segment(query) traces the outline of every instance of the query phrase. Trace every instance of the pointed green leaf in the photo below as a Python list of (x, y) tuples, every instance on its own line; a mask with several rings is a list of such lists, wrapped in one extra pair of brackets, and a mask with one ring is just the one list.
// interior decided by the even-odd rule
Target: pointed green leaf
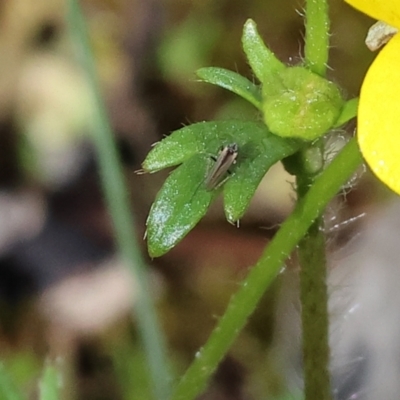
[(253, 20), (249, 19), (245, 22), (242, 38), (242, 44), (249, 63), (254, 73), (260, 82), (264, 83), (264, 77), (267, 72), (272, 73), (280, 71), (286, 68), (286, 67), (265, 44), (258, 32), (256, 23)]
[[(302, 142), (281, 138), (272, 134), (264, 124), (256, 122), (231, 120), (199, 123), (181, 129), (159, 143), (151, 152), (143, 164), (150, 170), (157, 164), (157, 168), (183, 163), (168, 178), (159, 192), (151, 209), (147, 222), (148, 247), (150, 255), (154, 257), (161, 256), (175, 246), (197, 223), (205, 214), (210, 204), (223, 188), (224, 192), (225, 213), (230, 223), (238, 220), (244, 213), (260, 181), (272, 164), (299, 150)], [(223, 185), (212, 190), (206, 190), (205, 180), (215, 164), (210, 155), (217, 155), (220, 147), (236, 143), (238, 150), (237, 162), (230, 169), (231, 174), (226, 176), (227, 180)], [(164, 164), (158, 163), (154, 154), (164, 159)]]
[(224, 187), (224, 208), (226, 217), (229, 222), (233, 223), (241, 218), (245, 212), (261, 180), (272, 165), (299, 150), (303, 143), (299, 141), (290, 140), (286, 140), (269, 133), (261, 142), (257, 143), (251, 142), (240, 149), (241, 153), (238, 159), (238, 165), (233, 176), (227, 182)]
[(216, 155), (221, 145), (236, 142), (239, 146), (246, 143), (250, 140), (257, 141), (262, 141), (264, 137), (268, 134), (268, 128), (263, 124), (258, 122), (248, 121), (231, 120), (229, 121), (221, 121), (203, 122), (190, 125), (174, 132), (169, 136), (157, 143), (155, 147), (148, 154), (142, 165), (145, 172), (153, 173), (165, 168), (181, 164), (196, 154), (203, 153), (210, 155)]
[(204, 184), (205, 178), (209, 168), (211, 160), (206, 154), (196, 154), (175, 170), (167, 179), (158, 194), (151, 208), (147, 222), (147, 236), (148, 248), (150, 256), (155, 257), (163, 255), (177, 244), (197, 223), (205, 214), (209, 206), (218, 193), (217, 191), (207, 191)]
[(353, 98), (345, 103), (337, 120), (334, 126), (335, 127), (339, 127), (343, 125), (349, 121), (357, 116), (357, 112), (358, 108), (359, 100), (358, 98)]
[(178, 165), (189, 159), (194, 155), (204, 151), (204, 144), (199, 135), (196, 135), (196, 130), (203, 130), (203, 123), (188, 126), (174, 132), (156, 144), (146, 157), (142, 165), (142, 167), (145, 172), (154, 173), (166, 168)]
[(262, 109), (262, 102), (261, 93), (259, 87), (246, 78), (239, 74), (223, 68), (210, 67), (206, 68), (202, 68), (196, 71), (197, 76), (205, 82), (219, 86), (236, 94), (248, 101), (261, 111)]

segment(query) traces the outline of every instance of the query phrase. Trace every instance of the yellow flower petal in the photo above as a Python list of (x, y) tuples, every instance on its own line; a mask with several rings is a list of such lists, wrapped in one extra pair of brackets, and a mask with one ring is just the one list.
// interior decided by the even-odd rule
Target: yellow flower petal
[(358, 140), (361, 151), (368, 164), (377, 177), (390, 187), (394, 191), (400, 194), (400, 34), (398, 32), (380, 52), (369, 69), (363, 83), (361, 91), (358, 115)]
[(378, 20), (381, 20), (395, 27), (400, 28), (400, 0), (344, 0), (349, 4), (360, 11)]

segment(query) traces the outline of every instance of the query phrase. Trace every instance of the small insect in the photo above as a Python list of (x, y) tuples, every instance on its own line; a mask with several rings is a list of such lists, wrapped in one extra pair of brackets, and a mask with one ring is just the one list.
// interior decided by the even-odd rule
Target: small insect
[(225, 180), (224, 175), (229, 172), (229, 168), (235, 163), (238, 155), (238, 146), (236, 143), (232, 143), (225, 146), (220, 151), (218, 156), (215, 160), (215, 164), (210, 171), (206, 179), (205, 184), (207, 190), (212, 190), (222, 184)]

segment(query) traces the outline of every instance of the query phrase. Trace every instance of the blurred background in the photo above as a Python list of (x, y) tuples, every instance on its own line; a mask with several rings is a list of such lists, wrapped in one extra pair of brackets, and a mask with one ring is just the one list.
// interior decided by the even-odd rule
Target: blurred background
[[(36, 397), (38, 375), (46, 358), (57, 359), (65, 378), (64, 399), (148, 399), (149, 390), (143, 355), (131, 315), (131, 300), (135, 293), (135, 284), (114, 252), (113, 232), (99, 183), (96, 156), (91, 139), (93, 106), (66, 20), (66, 3), (62, 0), (1, 0), (0, 8), (0, 357), (13, 379), (29, 399)], [(241, 49), (240, 36), (247, 17), (255, 20), (265, 41), (281, 60), (292, 65), (302, 61), (304, 31), (301, 1), (265, 0), (86, 0), (81, 2), (87, 21), (101, 84), (129, 188), (137, 223), (137, 237), (146, 258), (145, 220), (152, 201), (167, 174), (135, 175), (152, 144), (183, 125), (204, 120), (241, 118), (260, 119), (255, 109), (230, 93), (196, 81), (194, 70), (206, 66), (219, 66), (233, 70), (253, 79)], [(183, 372), (200, 346), (204, 343), (239, 282), (254, 263), (293, 206), (292, 178), (277, 164), (266, 176), (238, 230), (224, 221), (221, 203), (217, 201), (203, 221), (169, 254), (157, 260), (147, 259), (153, 291), (177, 377)], [(295, 393), (299, 363), (296, 294), (296, 262), (292, 260), (287, 270), (266, 294), (253, 317), (222, 364), (202, 399), (283, 399), (288, 392)], [(363, 44), (368, 29), (373, 21), (353, 10), (340, 0), (330, 1), (332, 28), (329, 77), (342, 87), (347, 100), (358, 95), (363, 77), (374, 56)], [(381, 208), (391, 197), (366, 171), (354, 186), (331, 206), (327, 216), (332, 269), (349, 254), (355, 254), (351, 247), (376, 207)], [(358, 299), (344, 302), (339, 294), (337, 317), (341, 322)], [(338, 138), (354, 132), (353, 122), (346, 131), (338, 132)], [(351, 383), (349, 393), (360, 392), (359, 386)], [(351, 267), (345, 267), (341, 286)], [(339, 372), (337, 386), (343, 387)], [(340, 388), (343, 399), (350, 396)]]

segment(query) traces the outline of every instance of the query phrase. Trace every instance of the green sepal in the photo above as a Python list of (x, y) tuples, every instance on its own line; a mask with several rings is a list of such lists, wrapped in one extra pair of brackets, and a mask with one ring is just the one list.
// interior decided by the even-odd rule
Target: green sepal
[(345, 103), (337, 120), (335, 123), (334, 127), (339, 127), (343, 125), (349, 121), (357, 116), (358, 105), (359, 103), (359, 98), (354, 98), (349, 100)]
[(240, 96), (252, 104), (261, 111), (262, 109), (262, 102), (261, 91), (259, 87), (246, 78), (239, 74), (223, 68), (211, 67), (203, 68), (196, 71), (197, 75), (202, 81), (213, 84), (228, 90)]
[(242, 45), (248, 61), (255, 75), (261, 83), (265, 83), (264, 80), (266, 74), (269, 74), (284, 70), (286, 67), (265, 44), (258, 32), (256, 23), (252, 20), (248, 19), (244, 26), (242, 37)]

